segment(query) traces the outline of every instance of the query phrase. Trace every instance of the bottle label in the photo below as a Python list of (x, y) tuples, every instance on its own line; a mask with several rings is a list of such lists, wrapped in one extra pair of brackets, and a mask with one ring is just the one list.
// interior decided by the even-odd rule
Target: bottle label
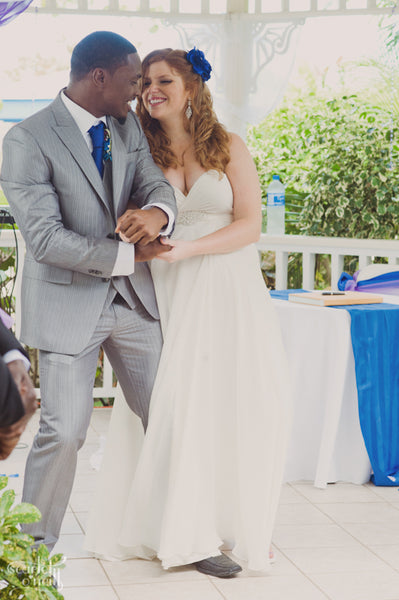
[(285, 194), (272, 193), (268, 193), (267, 196), (267, 206), (284, 206), (285, 204)]

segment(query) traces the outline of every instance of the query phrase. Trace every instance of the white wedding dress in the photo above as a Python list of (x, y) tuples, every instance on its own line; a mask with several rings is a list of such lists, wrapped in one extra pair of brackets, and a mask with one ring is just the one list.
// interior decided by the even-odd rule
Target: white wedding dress
[[(114, 405), (98, 487), (89, 519), (85, 548), (96, 556), (108, 559), (147, 558), (158, 557), (166, 569), (219, 554), (222, 547), (230, 549), (237, 558), (247, 561), (249, 569), (262, 570), (269, 565), (269, 549), (280, 491), (290, 416), (288, 374), (276, 315), (261, 274), (257, 249), (252, 245), (228, 254), (198, 256), (171, 264), (158, 260), (152, 261), (152, 271), (161, 317), (164, 345), (150, 407), (149, 427), (144, 439), (139, 419), (130, 411), (120, 393)], [(228, 178), (209, 170), (197, 180), (187, 196), (175, 189), (179, 212), (174, 235), (176, 239), (196, 239), (231, 223), (233, 195)]]

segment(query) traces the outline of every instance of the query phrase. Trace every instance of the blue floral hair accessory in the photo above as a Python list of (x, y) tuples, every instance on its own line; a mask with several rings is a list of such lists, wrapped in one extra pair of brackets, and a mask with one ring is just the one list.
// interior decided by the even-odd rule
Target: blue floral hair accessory
[(211, 75), (212, 68), (210, 64), (206, 59), (203, 52), (195, 47), (187, 52), (187, 59), (191, 64), (194, 72), (200, 75), (203, 81), (205, 82), (209, 80)]

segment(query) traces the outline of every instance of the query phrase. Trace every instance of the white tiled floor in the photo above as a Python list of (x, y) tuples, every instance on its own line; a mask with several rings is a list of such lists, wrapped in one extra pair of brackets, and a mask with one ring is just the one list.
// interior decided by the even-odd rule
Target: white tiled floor
[[(91, 496), (95, 487), (96, 473), (89, 460), (99, 448), (108, 426), (110, 409), (95, 409), (87, 440), (80, 454), (75, 484), (56, 550), (64, 553), (67, 558), (66, 568), (61, 574), (65, 600), (327, 600), (399, 600), (399, 492), (397, 488), (378, 488), (370, 484), (359, 486), (343, 483), (332, 484), (325, 490), (316, 489), (309, 482), (298, 482), (284, 485), (273, 539), (276, 557), (276, 562), (268, 574), (247, 572), (245, 567), (239, 576), (231, 580), (223, 580), (202, 575), (189, 566), (164, 572), (157, 561), (150, 562), (135, 560), (120, 563), (94, 560), (82, 550), (85, 524)], [(22, 488), (24, 464), (37, 422), (37, 415), (9, 460), (1, 462), (1, 473), (19, 475), (9, 479), (9, 486), (16, 490), (18, 499)]]

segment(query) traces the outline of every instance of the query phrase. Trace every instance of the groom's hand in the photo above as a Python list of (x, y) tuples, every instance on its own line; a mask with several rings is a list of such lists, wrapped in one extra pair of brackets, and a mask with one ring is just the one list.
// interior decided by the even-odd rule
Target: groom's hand
[(13, 425), (6, 427), (0, 427), (0, 460), (5, 460), (10, 455), (12, 451), (18, 443), (23, 432), (26, 426), (26, 421), (24, 417)]
[(123, 240), (131, 243), (144, 245), (154, 241), (158, 237), (160, 232), (168, 223), (168, 218), (165, 212), (157, 207), (153, 207), (148, 209), (128, 209), (118, 220), (115, 232), (120, 234)]
[(151, 260), (156, 257), (163, 253), (170, 251), (172, 247), (169, 245), (160, 242), (159, 236), (157, 239), (147, 244), (140, 244), (142, 243), (135, 244), (135, 262), (143, 262)]
[(30, 417), (35, 412), (37, 405), (36, 395), (33, 383), (30, 377), (23, 361), (18, 359), (8, 362), (7, 366), (16, 385), (20, 394), (25, 409), (25, 413)]

